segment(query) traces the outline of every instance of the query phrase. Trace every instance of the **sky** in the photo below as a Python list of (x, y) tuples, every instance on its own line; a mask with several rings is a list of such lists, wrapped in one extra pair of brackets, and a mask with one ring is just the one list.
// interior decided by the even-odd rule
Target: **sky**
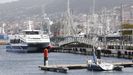
[(0, 3), (4, 3), (9, 2), (16, 1), (18, 0), (0, 0)]

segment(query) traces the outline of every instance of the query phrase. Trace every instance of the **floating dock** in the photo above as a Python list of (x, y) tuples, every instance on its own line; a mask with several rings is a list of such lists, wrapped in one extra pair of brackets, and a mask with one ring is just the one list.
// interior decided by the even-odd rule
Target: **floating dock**
[[(44, 66), (42, 65), (38, 67), (42, 69), (41, 70), (55, 72), (66, 73), (69, 71), (67, 70), (81, 69), (87, 69), (87, 64), (66, 64), (62, 65), (52, 65)], [(133, 66), (133, 62), (125, 62), (121, 63), (114, 63), (113, 62), (114, 66), (118, 66), (131, 67)]]
[[(88, 64), (90, 63), (84, 64), (69, 64), (55, 65), (48, 65), (48, 50), (46, 47), (43, 52), (44, 56), (44, 65), (39, 66), (40, 69), (41, 67), (41, 70), (55, 72), (66, 73), (69, 71), (67, 70), (76, 69), (87, 69), (88, 68)], [(132, 67), (133, 66), (133, 62), (124, 62), (122, 63), (111, 63), (115, 66), (113, 67), (114, 69), (113, 70), (121, 71), (123, 67)]]
[(77, 69), (86, 69), (87, 68), (87, 64), (71, 64), (67, 65), (69, 64), (66, 64), (62, 65), (54, 65), (44, 66), (42, 65), (38, 67), (42, 69), (41, 70), (49, 71), (56, 72), (67, 73), (69, 69), (70, 70), (74, 69), (72, 70)]
[(116, 66), (120, 66), (129, 67), (133, 67), (133, 62), (121, 62), (119, 63), (112, 63)]

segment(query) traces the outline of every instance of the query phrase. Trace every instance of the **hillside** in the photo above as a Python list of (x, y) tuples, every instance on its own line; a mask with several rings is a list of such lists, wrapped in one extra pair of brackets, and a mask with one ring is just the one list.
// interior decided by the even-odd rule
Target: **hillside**
[[(12, 19), (16, 20), (16, 19), (18, 20), (23, 18), (36, 16), (42, 15), (42, 9), (44, 10), (45, 8), (45, 12), (49, 13), (50, 14), (60, 12), (64, 12), (66, 9), (66, 0), (18, 0), (20, 1), (10, 3), (2, 4), (0, 4), (0, 20), (14, 20)], [(70, 0), (70, 5), (71, 9), (75, 12), (82, 13), (88, 13), (91, 8), (92, 10), (92, 0)], [(99, 10), (104, 7), (111, 8), (112, 8), (116, 6), (120, 6), (122, 0), (96, 0), (96, 10)], [(127, 1), (123, 2), (124, 4), (128, 3), (129, 4), (133, 3), (133, 1), (131, 0), (125, 0)]]

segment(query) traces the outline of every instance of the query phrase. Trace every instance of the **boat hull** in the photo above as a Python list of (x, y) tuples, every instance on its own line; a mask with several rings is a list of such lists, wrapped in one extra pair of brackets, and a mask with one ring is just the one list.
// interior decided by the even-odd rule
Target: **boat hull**
[(27, 52), (43, 52), (44, 48), (48, 47), (49, 45), (49, 43), (28, 43)]
[(11, 44), (6, 46), (6, 51), (11, 52), (15, 52), (24, 53), (37, 52), (43, 52), (43, 49), (49, 46), (49, 43), (38, 43), (34, 44), (32, 43), (26, 44), (27, 43), (23, 44)]
[(28, 48), (27, 44), (22, 44), (20, 43), (16, 44), (18, 43), (13, 44), (13, 42), (11, 45), (11, 43), (8, 45), (6, 45), (6, 51), (8, 52), (12, 52), (25, 53), (27, 52), (27, 48)]
[(87, 68), (88, 70), (93, 71), (104, 71), (100, 66), (92, 64), (89, 64)]
[(114, 66), (112, 64), (108, 63), (103, 63), (99, 64), (91, 63), (93, 64), (88, 64), (88, 70), (101, 71), (110, 71), (114, 69)]

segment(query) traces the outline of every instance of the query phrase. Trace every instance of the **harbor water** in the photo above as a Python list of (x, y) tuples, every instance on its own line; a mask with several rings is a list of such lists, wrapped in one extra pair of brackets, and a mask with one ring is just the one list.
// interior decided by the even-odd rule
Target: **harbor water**
[[(0, 75), (66, 75), (63, 73), (59, 73), (53, 72), (43, 71), (38, 68), (39, 65), (43, 65), (43, 53), (20, 53), (6, 52), (3, 48), (2, 46), (0, 49)], [(91, 59), (92, 57), (93, 56), (81, 55), (65, 53), (49, 53), (49, 59), (48, 57), (49, 65), (54, 64), (54, 65), (57, 64), (82, 64), (86, 63), (87, 59)], [(133, 73), (133, 67), (129, 67), (131, 68), (124, 68), (123, 71), (103, 71), (101, 72), (89, 71), (85, 69), (77, 70), (69, 70), (67, 74), (68, 75), (132, 75)], [(126, 59), (120, 59), (108, 57), (102, 57), (103, 60), (107, 62), (128, 62), (132, 60)]]

